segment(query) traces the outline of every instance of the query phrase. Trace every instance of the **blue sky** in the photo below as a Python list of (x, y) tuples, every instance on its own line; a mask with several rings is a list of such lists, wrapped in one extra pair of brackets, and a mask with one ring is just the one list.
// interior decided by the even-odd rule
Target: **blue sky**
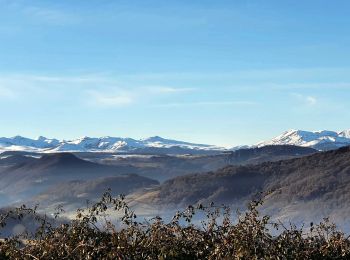
[(140, 138), (156, 135), (177, 139), (228, 146), (254, 143), (274, 136), (285, 130), (292, 128), (311, 130), (327, 129), (338, 130), (350, 128), (350, 32), (350, 1), (205, 1), (146, 1), (109, 1), (105, 0), (61, 1), (0, 0), (0, 136), (21, 135), (35, 137), (40, 135), (67, 139), (82, 136), (118, 136)]

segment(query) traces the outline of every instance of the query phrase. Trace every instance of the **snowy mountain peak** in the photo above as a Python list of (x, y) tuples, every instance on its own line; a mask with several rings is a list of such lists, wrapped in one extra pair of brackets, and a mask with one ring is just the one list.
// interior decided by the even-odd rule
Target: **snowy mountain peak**
[(293, 129), (287, 131), (276, 137), (270, 140), (261, 142), (256, 145), (256, 146), (260, 147), (268, 145), (294, 145), (298, 146), (311, 147), (320, 150), (326, 150), (335, 149), (344, 146), (350, 145), (350, 130), (346, 130), (339, 132), (331, 131), (327, 130), (317, 131), (309, 131), (297, 130)]
[(152, 142), (161, 142), (167, 140), (159, 136), (154, 136), (152, 137), (148, 137), (150, 138), (143, 139), (143, 141)]
[(341, 137), (350, 138), (350, 129), (346, 130), (345, 130), (339, 133), (339, 134)]

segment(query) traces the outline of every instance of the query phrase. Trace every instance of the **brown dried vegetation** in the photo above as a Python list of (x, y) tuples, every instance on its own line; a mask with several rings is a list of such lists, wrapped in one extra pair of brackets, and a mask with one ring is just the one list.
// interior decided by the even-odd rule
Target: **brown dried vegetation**
[[(350, 259), (350, 240), (326, 219), (318, 225), (310, 224), (309, 228), (298, 228), (292, 225), (287, 227), (280, 223), (273, 223), (268, 216), (260, 216), (258, 209), (262, 202), (262, 198), (250, 202), (247, 212), (239, 213), (237, 221), (232, 221), (231, 212), (229, 208), (222, 206), (189, 206), (184, 212), (177, 212), (171, 221), (167, 222), (158, 217), (147, 221), (139, 222), (135, 214), (124, 201), (124, 197), (113, 198), (107, 191), (100, 201), (84, 210), (78, 210), (75, 219), (63, 224), (57, 225), (51, 225), (49, 219), (36, 213), (36, 209), (29, 209), (24, 206), (1, 216), (0, 225), (4, 227), (10, 218), (22, 219), (26, 214), (33, 214), (40, 225), (34, 234), (25, 234), (15, 237), (9, 237), (0, 242), (0, 259)], [(111, 221), (111, 210), (122, 212), (122, 217), (117, 221)], [(193, 219), (195, 214), (204, 214), (205, 218), (200, 224), (195, 225)]]

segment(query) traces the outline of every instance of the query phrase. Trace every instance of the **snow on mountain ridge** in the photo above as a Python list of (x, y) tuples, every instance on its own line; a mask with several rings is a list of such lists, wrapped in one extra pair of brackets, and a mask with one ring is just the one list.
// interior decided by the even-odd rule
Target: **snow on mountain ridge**
[(8, 138), (4, 137), (0, 139), (0, 151), (15, 150), (46, 152), (51, 152), (78, 151), (82, 152), (95, 151), (106, 152), (129, 151), (145, 148), (167, 148), (178, 147), (186, 149), (203, 150), (223, 150), (224, 148), (211, 145), (199, 144), (167, 139), (157, 136), (147, 138), (138, 140), (130, 138), (112, 137), (108, 136), (99, 138), (83, 136), (83, 137), (71, 140), (63, 140), (51, 139), (41, 136), (36, 139), (32, 139), (19, 136), (14, 136), (16, 137)]
[(297, 130), (293, 129), (287, 131), (276, 137), (270, 140), (261, 142), (256, 145), (256, 146), (260, 147), (268, 145), (294, 145), (306, 147), (311, 147), (320, 150), (324, 150), (335, 149), (344, 146), (350, 145), (350, 130), (346, 130), (339, 132), (325, 130), (319, 131), (309, 131)]

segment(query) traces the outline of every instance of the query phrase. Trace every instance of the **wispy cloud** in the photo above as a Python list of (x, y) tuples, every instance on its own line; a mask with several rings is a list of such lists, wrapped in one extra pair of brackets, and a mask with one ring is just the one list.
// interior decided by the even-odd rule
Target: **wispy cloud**
[[(313, 79), (317, 76), (323, 76), (328, 75), (331, 77), (342, 77), (350, 74), (350, 67), (321, 67), (319, 68), (284, 68), (256, 69), (236, 70), (221, 72), (183, 72), (155, 73), (135, 74), (123, 75), (123, 77), (144, 80), (162, 80), (166, 79), (171, 80), (175, 80), (179, 79), (186, 80), (228, 80), (243, 79), (264, 80), (291, 79), (309, 78)], [(314, 84), (317, 85), (327, 85), (324, 83), (320, 84)]]
[(115, 93), (105, 94), (95, 91), (90, 90), (92, 91), (88, 91), (89, 97), (90, 95), (89, 103), (93, 105), (102, 106), (113, 107), (117, 107), (129, 105), (135, 101), (135, 97), (133, 97), (130, 93), (121, 91), (120, 93)]
[(297, 100), (299, 102), (300, 102), (305, 105), (310, 106), (314, 106), (318, 103), (318, 99), (316, 97), (308, 95), (303, 95), (299, 93), (291, 93), (291, 96)]
[(179, 94), (192, 91), (196, 89), (189, 88), (185, 88), (163, 87), (159, 86), (155, 87), (142, 87), (135, 87), (129, 88), (125, 87), (123, 88), (117, 87), (113, 87), (105, 88), (103, 91), (99, 90), (88, 90), (87, 93), (89, 97), (89, 104), (95, 105), (103, 107), (119, 107), (128, 106), (133, 104), (137, 104), (144, 103), (151, 100), (161, 98), (165, 95), (166, 96)]
[(268, 87), (275, 90), (279, 89), (288, 90), (286, 89), (292, 90), (294, 90), (298, 91), (298, 89), (316, 89), (314, 90), (321, 89), (338, 89), (343, 90), (350, 89), (350, 82), (326, 82), (322, 83), (295, 83), (275, 84), (270, 84), (264, 85), (264, 87)]
[(191, 92), (197, 90), (194, 88), (177, 88), (173, 87), (159, 86), (152, 86), (154, 87), (149, 87), (148, 89), (151, 93), (160, 94), (165, 94), (170, 93), (168, 94), (177, 93)]
[(61, 8), (57, 5), (50, 3), (34, 3), (27, 1), (20, 1), (14, 0), (12, 1), (1, 1), (2, 7), (7, 8), (7, 11), (26, 18), (29, 21), (45, 22), (45, 24), (64, 25), (69, 25), (81, 22), (82, 16), (76, 12), (73, 12), (69, 9), (65, 9)]
[[(55, 84), (90, 85), (112, 86), (129, 84), (139, 88), (144, 88), (148, 93), (159, 94), (168, 94), (185, 93), (198, 91), (198, 88), (190, 87), (169, 86), (168, 83), (175, 81), (188, 82), (188, 84), (205, 81), (211, 84), (223, 80), (227, 89), (240, 89), (251, 90), (260, 89), (283, 90), (314, 89), (350, 89), (350, 77), (348, 82), (345, 77), (341, 77), (343, 81), (336, 80), (320, 82), (300, 82), (300, 76), (310, 73), (311, 77), (313, 73), (326, 74), (350, 74), (350, 68), (330, 69), (311, 69), (299, 70), (295, 69), (267, 70), (238, 71), (234, 72), (218, 73), (167, 73), (135, 74), (122, 74), (100, 73), (82, 75), (68, 76), (24, 74), (0, 75), (0, 79), (11, 81), (23, 81), (30, 82)], [(227, 81), (232, 82), (232, 85), (227, 85)], [(249, 82), (252, 78), (255, 82)], [(288, 77), (293, 75), (293, 79)], [(283, 78), (283, 82), (278, 81)]]
[(258, 103), (250, 101), (205, 101), (201, 102), (196, 102), (180, 103), (176, 103), (160, 104), (155, 106), (164, 107), (195, 107), (206, 106), (204, 107), (211, 106), (253, 106), (258, 104)]
[(45, 8), (34, 7), (30, 7), (26, 9), (26, 13), (39, 18), (49, 21), (54, 21), (54, 22), (63, 20), (66, 18), (64, 14), (56, 10), (49, 9)]
[(17, 95), (17, 93), (14, 93), (16, 92), (8, 88), (1, 86), (0, 87), (0, 98), (5, 99), (12, 99), (16, 97)]
[(308, 105), (313, 106), (317, 104), (317, 99), (316, 98), (311, 96), (307, 96), (306, 99), (305, 99)]

